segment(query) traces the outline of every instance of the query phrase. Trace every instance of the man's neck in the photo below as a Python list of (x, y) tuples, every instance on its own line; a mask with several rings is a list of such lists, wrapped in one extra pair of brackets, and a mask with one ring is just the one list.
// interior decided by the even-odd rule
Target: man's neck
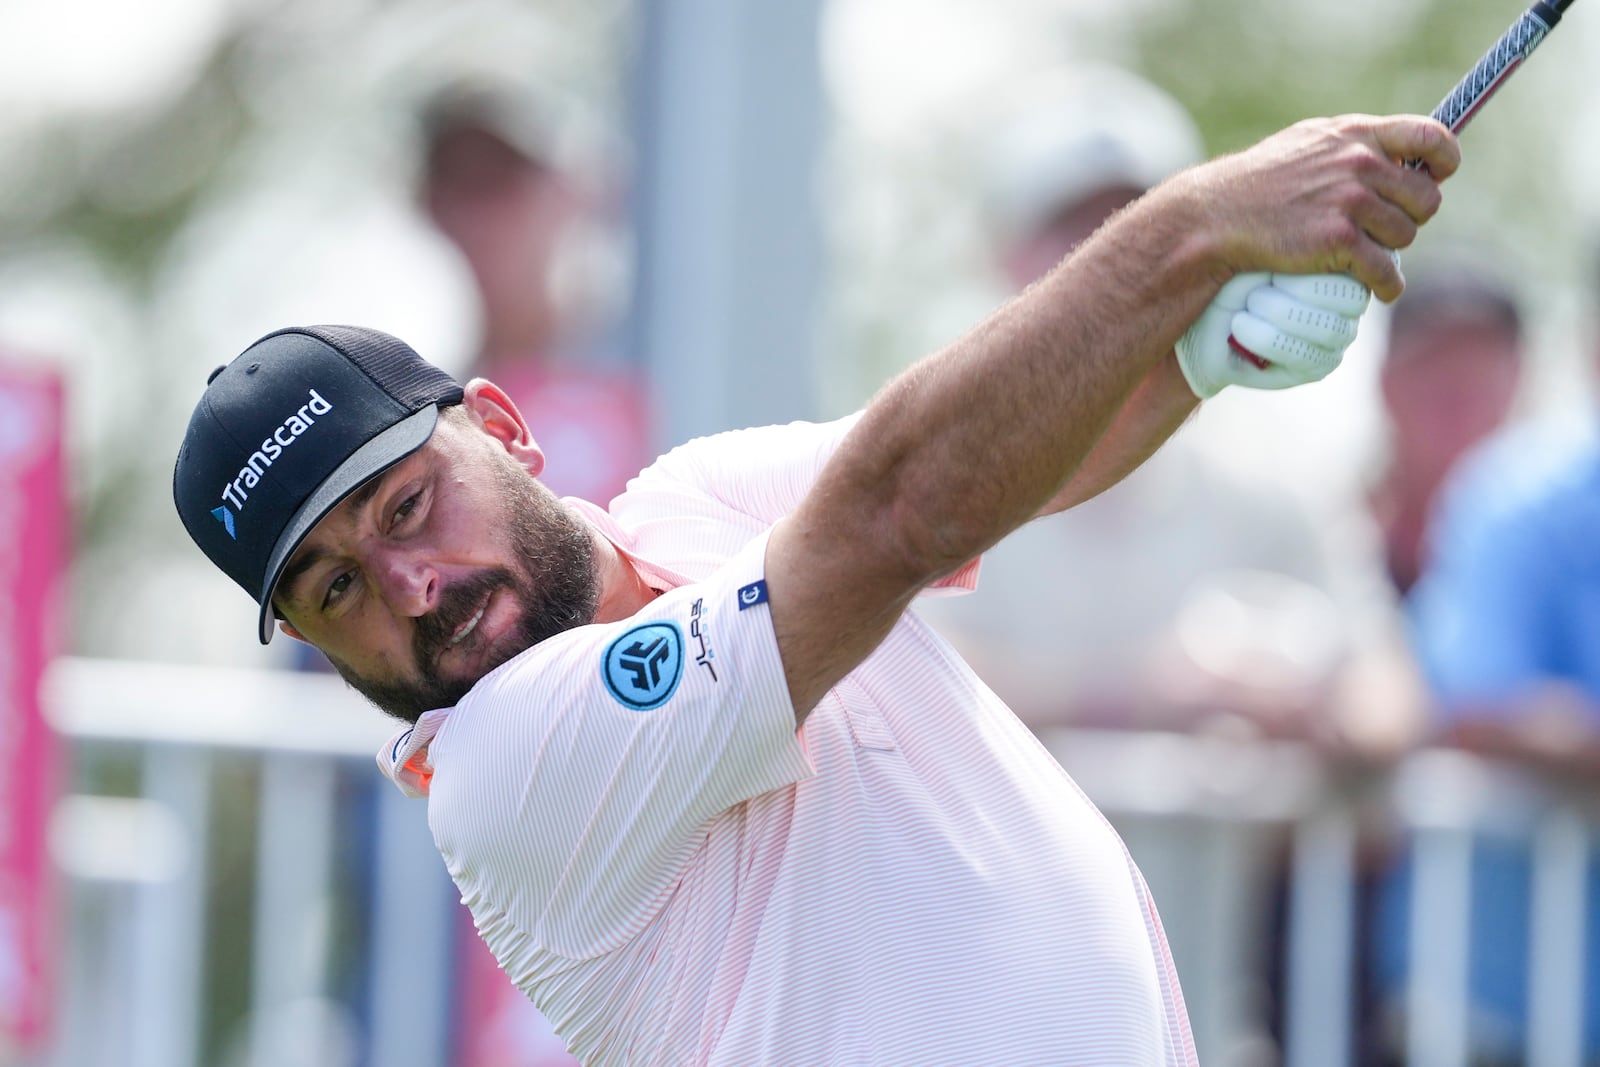
[(602, 623), (612, 622), (631, 617), (658, 595), (659, 591), (649, 585), (627, 557), (607, 538), (590, 526), (590, 535), (594, 544), (596, 571), (600, 594), (595, 621)]

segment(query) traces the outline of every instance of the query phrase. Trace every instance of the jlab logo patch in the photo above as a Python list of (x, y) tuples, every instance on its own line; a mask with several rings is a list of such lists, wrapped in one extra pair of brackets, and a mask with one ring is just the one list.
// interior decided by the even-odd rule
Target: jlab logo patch
[(680, 628), (669, 620), (636, 626), (614, 640), (606, 649), (602, 663), (602, 676), (611, 695), (625, 707), (638, 711), (649, 711), (661, 706), (670, 698), (680, 681), (684, 659), (684, 644)]

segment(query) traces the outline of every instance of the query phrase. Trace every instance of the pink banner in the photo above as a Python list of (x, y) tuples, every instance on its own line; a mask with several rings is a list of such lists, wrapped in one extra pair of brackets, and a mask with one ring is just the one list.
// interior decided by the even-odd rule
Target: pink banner
[(0, 1045), (24, 1052), (40, 1047), (48, 1026), (54, 980), (54, 921), (45, 830), (53, 794), (56, 746), (40, 712), (39, 689), (44, 668), (58, 648), (61, 581), (65, 564), (66, 525), (62, 451), (62, 387), (56, 375), (0, 364), (0, 739), (0, 903)]

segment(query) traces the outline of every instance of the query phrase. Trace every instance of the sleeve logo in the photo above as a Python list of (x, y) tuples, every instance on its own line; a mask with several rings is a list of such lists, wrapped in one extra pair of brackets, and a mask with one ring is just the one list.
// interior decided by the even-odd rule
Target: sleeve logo
[(768, 601), (767, 586), (765, 580), (759, 580), (739, 588), (737, 593), (738, 609), (742, 611)]
[[(692, 606), (689, 633), (691, 644), (690, 650), (695, 652), (695, 662), (709, 672), (712, 682), (716, 682), (718, 678), (713, 662), (714, 652), (709, 643), (707, 616), (704, 606), (704, 598), (697, 598)], [(695, 642), (699, 646), (696, 651)]]
[(684, 644), (681, 631), (674, 622), (662, 621), (635, 626), (611, 642), (603, 653), (601, 673), (609, 693), (624, 707), (638, 711), (648, 711), (659, 707), (671, 697), (680, 681), (684, 659)]

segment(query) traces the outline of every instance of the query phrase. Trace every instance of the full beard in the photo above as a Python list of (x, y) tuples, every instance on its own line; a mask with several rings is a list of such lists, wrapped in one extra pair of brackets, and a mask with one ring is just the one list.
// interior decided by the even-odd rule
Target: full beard
[[(549, 637), (594, 621), (599, 593), (593, 544), (587, 527), (520, 469), (496, 468), (497, 487), (508, 506), (508, 519), (518, 566), (486, 568), (443, 589), (433, 612), (416, 619), (413, 646), (416, 676), (408, 680), (364, 678), (338, 659), (329, 659), (346, 682), (386, 713), (413, 724), (424, 712), (456, 705), (483, 675)], [(508, 591), (523, 610), (515, 625), (488, 647), (469, 677), (444, 677), (438, 670), (439, 659), (451, 646), (451, 638), (472, 618), (492, 592)]]

